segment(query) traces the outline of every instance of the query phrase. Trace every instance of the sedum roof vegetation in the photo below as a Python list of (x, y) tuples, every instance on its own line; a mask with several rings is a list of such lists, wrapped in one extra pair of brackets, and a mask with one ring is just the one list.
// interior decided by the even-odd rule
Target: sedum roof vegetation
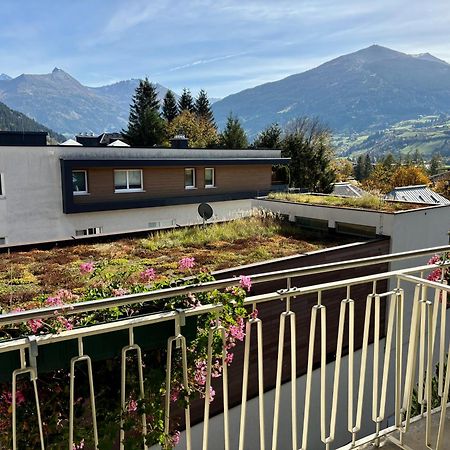
[(38, 307), (42, 302), (37, 300), (50, 296), (62, 288), (82, 297), (95, 283), (100, 284), (104, 281), (92, 279), (88, 283), (87, 278), (80, 275), (80, 268), (92, 263), (97, 267), (102, 266), (102, 277), (117, 277), (128, 278), (131, 282), (139, 277), (150, 268), (155, 271), (156, 280), (162, 280), (184, 275), (179, 269), (179, 261), (183, 258), (194, 258), (196, 270), (213, 271), (321, 249), (354, 241), (354, 239), (339, 237), (319, 237), (313, 233), (309, 233), (270, 215), (257, 215), (252, 217), (239, 219), (230, 222), (183, 228), (155, 232), (144, 239), (140, 237), (131, 237), (96, 243), (78, 242), (65, 247), (56, 247), (49, 249), (36, 249), (5, 254), (0, 259), (0, 310), (9, 311), (19, 306), (27, 308)]
[(287, 193), (269, 193), (268, 199), (299, 203), (303, 203), (317, 205), (343, 207), (363, 209), (390, 212), (402, 211), (426, 207), (428, 205), (412, 203), (402, 202), (387, 201), (375, 195), (370, 194), (357, 198), (350, 198), (327, 195), (301, 194)]

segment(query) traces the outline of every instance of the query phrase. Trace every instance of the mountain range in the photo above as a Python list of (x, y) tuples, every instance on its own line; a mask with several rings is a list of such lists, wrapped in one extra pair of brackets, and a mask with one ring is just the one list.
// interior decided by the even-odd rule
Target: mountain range
[(24, 114), (13, 110), (4, 104), (0, 102), (0, 131), (46, 131), (53, 140), (61, 142), (64, 140), (64, 136), (58, 134), (39, 123), (28, 117)]
[(249, 134), (253, 135), (269, 124), (275, 122), (283, 124), (295, 117), (305, 115), (318, 117), (338, 133), (348, 133), (371, 129), (381, 129), (393, 123), (423, 115), (450, 114), (450, 65), (428, 53), (416, 55), (410, 55), (376, 45), (339, 57), (308, 71), (290, 76), (281, 80), (260, 85), (226, 97), (212, 106), (218, 125), (223, 125), (231, 112), (240, 118)]
[[(335, 134), (348, 136), (360, 132), (373, 133), (405, 120), (416, 119), (425, 116), (450, 116), (450, 64), (428, 53), (410, 55), (376, 45), (336, 58), (308, 71), (241, 91), (214, 102), (212, 106), (217, 125), (222, 130), (230, 113), (239, 117), (249, 136), (253, 137), (265, 127), (275, 122), (284, 125), (293, 118), (305, 115), (317, 117), (330, 126)], [(120, 131), (127, 123), (131, 98), (138, 83), (137, 78), (99, 87), (86, 87), (63, 70), (56, 68), (51, 73), (39, 75), (23, 74), (13, 79), (5, 74), (0, 74), (0, 101), (50, 128), (67, 136), (82, 132)], [(167, 88), (157, 84), (160, 98), (165, 95)]]
[[(105, 131), (119, 131), (128, 124), (129, 105), (139, 80), (133, 79), (99, 87), (89, 87), (85, 86), (63, 70), (56, 68), (49, 74), (23, 74), (13, 79), (3, 73), (0, 77), (0, 101), (6, 104), (10, 107), (23, 113), (46, 126), (66, 135), (72, 135), (82, 132), (99, 133)], [(157, 84), (158, 93), (161, 99), (165, 95), (167, 88)]]

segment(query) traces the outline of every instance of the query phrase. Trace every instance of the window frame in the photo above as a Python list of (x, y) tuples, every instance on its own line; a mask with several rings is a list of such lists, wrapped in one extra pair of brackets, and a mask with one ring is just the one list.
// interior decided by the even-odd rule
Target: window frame
[(77, 238), (82, 237), (89, 236), (93, 236), (103, 234), (103, 227), (101, 226), (99, 227), (91, 227), (84, 229), (75, 230), (75, 235)]
[(0, 199), (4, 199), (6, 197), (5, 190), (4, 173), (0, 173)]
[[(184, 169), (184, 184), (185, 190), (188, 190), (197, 189), (196, 184), (196, 168), (194, 167), (188, 167)], [(191, 185), (186, 185), (186, 172), (188, 171), (192, 171), (192, 176), (193, 184)]]
[[(205, 167), (204, 172), (204, 181), (205, 179), (204, 187), (207, 189), (214, 188), (216, 187), (215, 168), (213, 167)], [(207, 184), (206, 181), (206, 171), (208, 170), (212, 171), (212, 184)]]
[(73, 186), (72, 184), (72, 189), (73, 195), (77, 196), (80, 195), (87, 195), (89, 194), (88, 181), (88, 177), (87, 170), (82, 169), (78, 169), (76, 170), (72, 170), (72, 176), (74, 172), (75, 173), (84, 173), (85, 185), (85, 190), (83, 191), (75, 191), (73, 190)]
[[(114, 181), (113, 179), (114, 185), (114, 193), (127, 193), (140, 192), (144, 192), (143, 185), (143, 169), (114, 169)], [(140, 183), (141, 187), (139, 188), (130, 188), (129, 185), (130, 185), (129, 178), (129, 172), (135, 172), (133, 171), (141, 173), (140, 174)], [(126, 183), (127, 187), (124, 189), (118, 189), (116, 188), (116, 184), (115, 177), (117, 172), (125, 172), (126, 174)]]

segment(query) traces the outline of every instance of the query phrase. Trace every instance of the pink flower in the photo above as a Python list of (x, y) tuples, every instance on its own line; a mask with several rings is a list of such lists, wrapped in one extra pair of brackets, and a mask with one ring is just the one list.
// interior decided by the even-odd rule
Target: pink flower
[(73, 443), (72, 449), (75, 450), (80, 450), (84, 449), (84, 444), (85, 440), (83, 439), (82, 439), (79, 444), (77, 444)]
[(137, 411), (137, 405), (138, 407), (136, 400), (132, 399), (129, 401), (128, 408), (128, 412), (133, 412)]
[(63, 301), (57, 296), (55, 297), (50, 297), (46, 299), (45, 303), (49, 306), (59, 306), (63, 305)]
[(434, 270), (427, 276), (427, 279), (431, 281), (440, 282), (441, 280), (442, 273), (440, 268), (438, 268)]
[(251, 319), (255, 319), (257, 318), (259, 313), (258, 309), (254, 309), (251, 313), (250, 315)]
[(179, 431), (175, 431), (171, 436), (170, 441), (171, 439), (171, 445), (174, 446), (178, 445), (180, 441), (180, 433)]
[(441, 258), (440, 255), (433, 255), (430, 259), (427, 264), (431, 265), (434, 264), (441, 262)]
[(195, 266), (195, 258), (193, 257), (184, 257), (186, 258), (182, 258), (178, 263), (179, 267), (180, 270), (184, 270), (191, 269)]
[(142, 281), (146, 283), (154, 280), (156, 276), (155, 270), (152, 268), (148, 268), (139, 274)]
[(25, 309), (20, 307), (16, 308), (11, 311), (12, 313), (21, 312), (25, 311)]
[(240, 286), (244, 289), (245, 289), (249, 292), (251, 288), (252, 285), (251, 278), (250, 276), (241, 275), (240, 278)]
[(38, 330), (42, 328), (44, 325), (44, 323), (39, 319), (32, 319), (28, 321), (27, 324), (30, 328), (34, 334), (36, 334)]
[(84, 274), (92, 273), (94, 270), (95, 266), (94, 262), (85, 262), (87, 263), (82, 263), (80, 266), (80, 272)]
[(216, 393), (213, 387), (211, 385), (210, 388), (210, 395), (209, 399), (210, 403), (214, 401), (214, 398)]
[(237, 321), (237, 325), (231, 325), (229, 329), (229, 333), (231, 337), (240, 341), (244, 341), (243, 340), (245, 336), (244, 327), (244, 321), (242, 317), (240, 317)]
[(196, 369), (194, 377), (195, 380), (198, 385), (203, 386), (206, 384), (206, 378), (207, 372), (206, 361), (202, 360), (196, 362)]
[(171, 391), (170, 396), (170, 398), (172, 402), (176, 402), (179, 398), (180, 391), (178, 387), (174, 387)]
[(25, 402), (25, 396), (22, 391), (18, 390), (16, 390), (16, 404), (19, 405), (24, 402)]
[(130, 292), (126, 289), (122, 288), (116, 288), (118, 289), (113, 289), (112, 292), (113, 296), (117, 297), (126, 295)]
[(57, 318), (58, 322), (67, 330), (72, 330), (73, 328), (73, 324), (67, 319), (64, 317), (60, 316), (58, 317)]
[(228, 352), (227, 353), (225, 358), (225, 362), (228, 366), (232, 364), (234, 356), (234, 353)]

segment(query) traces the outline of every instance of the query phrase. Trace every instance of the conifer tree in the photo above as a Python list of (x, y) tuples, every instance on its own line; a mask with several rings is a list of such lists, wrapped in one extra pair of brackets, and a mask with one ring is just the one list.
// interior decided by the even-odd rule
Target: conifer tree
[(174, 93), (170, 90), (168, 90), (163, 100), (162, 113), (163, 118), (167, 120), (169, 123), (178, 116), (178, 109), (176, 99)]
[(159, 104), (156, 87), (146, 79), (140, 81), (132, 98), (133, 102), (130, 106), (129, 122), (127, 130), (123, 130), (123, 136), (127, 143), (132, 146), (141, 146), (146, 147), (160, 145), (164, 137), (164, 123), (159, 113)]
[(231, 149), (240, 149), (248, 147), (248, 140), (245, 132), (243, 128), (240, 123), (239, 119), (231, 114), (227, 117), (227, 122), (225, 128), (221, 134), (220, 141), (221, 147)]
[(369, 177), (370, 176), (373, 169), (373, 167), (371, 159), (369, 153), (366, 153), (364, 160), (363, 177), (364, 179)]
[(202, 89), (199, 93), (196, 99), (194, 107), (195, 113), (201, 118), (208, 121), (210, 124), (215, 126), (214, 118), (210, 103), (206, 92)]
[(194, 109), (194, 101), (192, 96), (190, 90), (189, 90), (185, 88), (183, 91), (178, 103), (178, 110), (180, 114), (184, 111), (195, 112)]
[(268, 149), (277, 149), (281, 147), (281, 142), (282, 130), (280, 126), (276, 123), (274, 123), (259, 133), (258, 135), (253, 143), (253, 148)]

